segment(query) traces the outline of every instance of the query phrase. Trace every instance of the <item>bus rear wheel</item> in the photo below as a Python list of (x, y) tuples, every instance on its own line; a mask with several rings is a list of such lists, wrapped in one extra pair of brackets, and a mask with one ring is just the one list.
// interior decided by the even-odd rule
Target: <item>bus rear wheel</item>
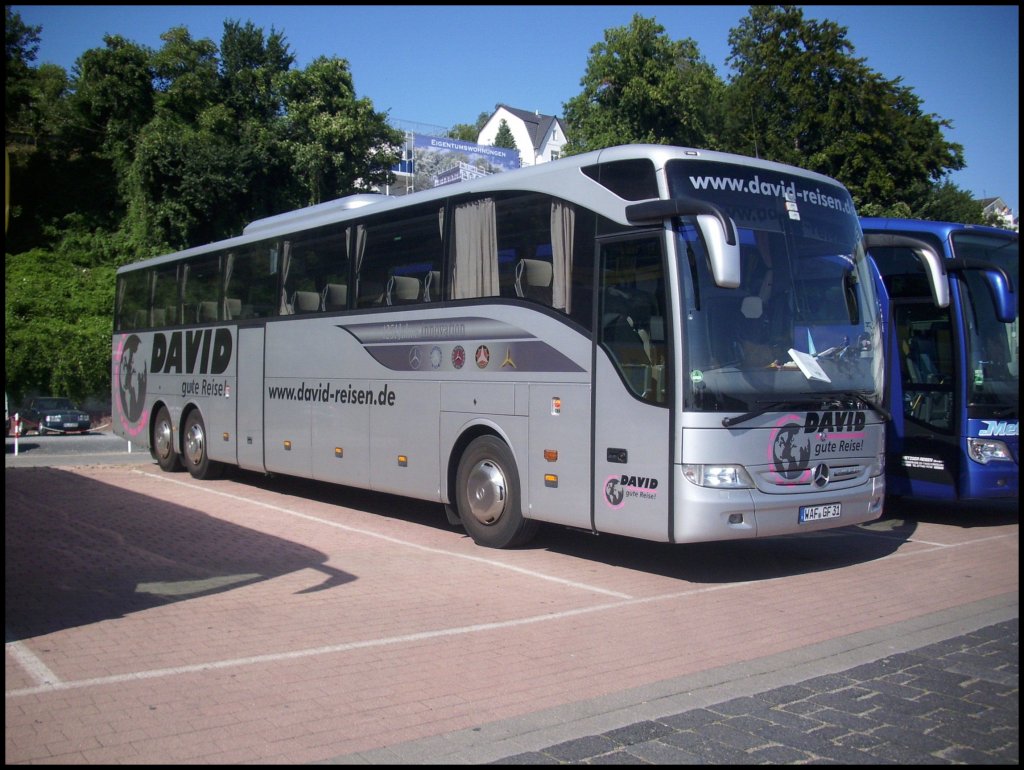
[(181, 460), (174, 447), (173, 434), (173, 427), (167, 407), (161, 407), (156, 416), (153, 426), (153, 432), (151, 444), (151, 454), (163, 471), (168, 472), (174, 472), (182, 469)]
[(191, 475), (196, 479), (205, 480), (219, 478), (223, 472), (223, 467), (221, 463), (210, 460), (208, 452), (208, 436), (201, 414), (197, 408), (189, 414), (185, 423), (184, 450), (186, 467)]
[(523, 545), (533, 538), (539, 526), (537, 521), (524, 518), (522, 513), (519, 475), (512, 453), (504, 442), (494, 436), (481, 436), (472, 441), (461, 456), (456, 476), (456, 505), (462, 525), (478, 545), (494, 548), (503, 548)]

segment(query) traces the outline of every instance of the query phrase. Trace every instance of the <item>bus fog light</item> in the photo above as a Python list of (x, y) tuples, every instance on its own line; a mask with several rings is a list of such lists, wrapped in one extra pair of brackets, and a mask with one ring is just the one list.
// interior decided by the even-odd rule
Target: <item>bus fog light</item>
[(982, 464), (1000, 461), (1012, 461), (1012, 457), (1006, 444), (1002, 441), (979, 438), (968, 438), (967, 443), (969, 456), (975, 461)]
[(682, 469), (684, 477), (690, 482), (702, 487), (730, 489), (752, 488), (754, 485), (749, 475), (741, 465), (725, 465), (683, 464)]
[(728, 520), (729, 524), (734, 525), (743, 523), (744, 515), (741, 513), (733, 513), (729, 515)]

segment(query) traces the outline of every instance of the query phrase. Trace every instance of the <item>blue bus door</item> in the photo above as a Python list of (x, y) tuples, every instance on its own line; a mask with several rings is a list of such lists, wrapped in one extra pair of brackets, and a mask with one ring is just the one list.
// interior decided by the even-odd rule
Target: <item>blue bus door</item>
[(930, 299), (896, 299), (892, 306), (891, 333), (896, 334), (898, 351), (890, 373), (893, 397), (891, 404), (894, 419), (890, 429), (887, 450), (887, 493), (897, 496), (915, 496), (927, 498), (956, 499), (961, 462), (958, 400), (960, 396), (956, 387), (954, 341), (948, 308), (937, 308)]

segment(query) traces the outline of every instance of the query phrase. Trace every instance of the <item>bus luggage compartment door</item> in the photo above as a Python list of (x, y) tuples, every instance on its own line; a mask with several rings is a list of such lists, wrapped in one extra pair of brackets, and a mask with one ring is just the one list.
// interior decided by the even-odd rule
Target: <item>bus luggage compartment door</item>
[(237, 447), (237, 462), (240, 467), (261, 472), (265, 471), (263, 438), (264, 400), (263, 362), (264, 358), (264, 327), (254, 328), (240, 328), (237, 335), (239, 352), (237, 358), (238, 373), (236, 393)]

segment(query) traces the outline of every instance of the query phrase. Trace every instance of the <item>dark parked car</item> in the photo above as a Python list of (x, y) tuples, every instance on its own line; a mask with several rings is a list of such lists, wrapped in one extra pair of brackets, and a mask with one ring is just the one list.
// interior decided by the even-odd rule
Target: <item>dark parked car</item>
[(58, 397), (42, 397), (31, 400), (25, 412), (21, 416), (25, 431), (35, 428), (39, 435), (49, 432), (60, 433), (84, 433), (89, 431), (91, 427), (91, 419), (89, 415), (74, 405), (70, 399)]

